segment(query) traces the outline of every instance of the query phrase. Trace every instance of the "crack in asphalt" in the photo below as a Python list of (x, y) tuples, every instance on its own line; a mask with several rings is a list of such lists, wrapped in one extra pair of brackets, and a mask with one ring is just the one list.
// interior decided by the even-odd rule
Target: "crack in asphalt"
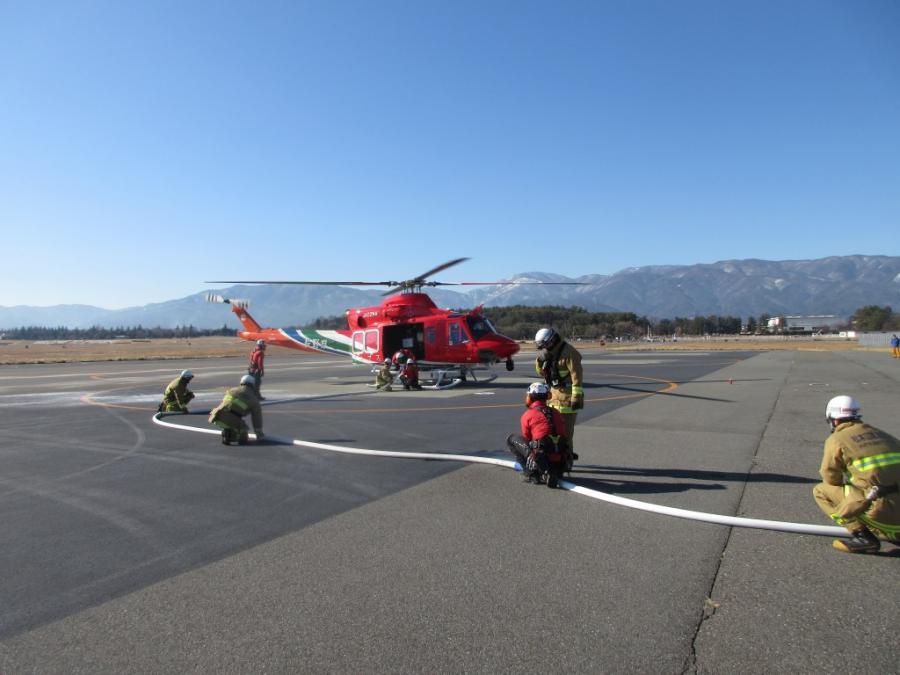
[[(701, 612), (691, 639), (690, 650), (685, 660), (681, 675), (694, 675), (698, 673), (696, 643), (705, 623), (715, 615), (720, 604), (713, 599), (713, 592), (717, 583), (723, 560), (735, 528), (729, 527), (705, 598)], [(775, 411), (780, 401), (784, 387), (794, 366), (796, 360), (792, 357), (788, 368), (784, 371), (784, 375), (776, 397), (770, 409), (763, 427), (758, 437), (751, 464), (747, 472), (747, 479), (743, 482), (738, 500), (738, 507), (736, 513), (740, 513), (740, 508), (749, 480), (750, 475), (757, 464), (756, 458)]]

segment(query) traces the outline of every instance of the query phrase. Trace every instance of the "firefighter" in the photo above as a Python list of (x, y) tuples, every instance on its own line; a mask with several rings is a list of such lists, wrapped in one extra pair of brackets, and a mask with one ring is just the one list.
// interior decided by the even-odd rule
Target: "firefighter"
[(394, 353), (392, 359), (392, 365), (399, 369), (406, 363), (408, 359), (414, 357), (414, 356), (411, 350), (406, 348), (403, 348)]
[(546, 480), (548, 487), (557, 488), (559, 476), (565, 468), (565, 453), (567, 445), (564, 415), (557, 410), (548, 406), (547, 401), (551, 390), (544, 382), (535, 382), (530, 385), (526, 393), (525, 400), (526, 411), (520, 418), (521, 435), (511, 435), (507, 437), (507, 446), (510, 452), (515, 455), (525, 474), (525, 480), (529, 482), (540, 483)]
[(164, 394), (164, 398), (158, 408), (158, 412), (181, 412), (187, 415), (188, 411), (187, 404), (196, 396), (188, 388), (189, 383), (194, 378), (193, 373), (189, 370), (183, 370), (178, 377), (173, 380), (166, 388)]
[(253, 375), (247, 374), (242, 377), (239, 386), (227, 390), (221, 404), (212, 410), (209, 416), (208, 421), (222, 429), (222, 443), (226, 445), (236, 441), (240, 445), (247, 445), (249, 429), (243, 418), (250, 413), (257, 441), (261, 441), (264, 437), (261, 405), (255, 386)]
[(823, 481), (814, 487), (813, 495), (820, 508), (837, 523), (847, 528), (851, 537), (833, 541), (833, 547), (840, 551), (854, 553), (876, 553), (880, 548), (879, 537), (900, 545), (900, 495), (897, 490), (900, 479), (900, 440), (862, 421), (860, 404), (853, 397), (842, 395), (831, 399), (826, 406), (826, 419), (831, 429), (831, 435), (826, 439), (820, 471)]
[(419, 369), (414, 357), (409, 357), (402, 366), (400, 372), (400, 379), (403, 385), (404, 390), (423, 390), (419, 383)]
[(256, 346), (250, 355), (249, 360), (248, 372), (254, 379), (256, 390), (259, 400), (266, 400), (261, 393), (261, 381), (264, 374), (264, 361), (265, 357), (266, 343), (262, 338), (256, 341)]
[(541, 328), (535, 335), (534, 344), (539, 351), (535, 364), (536, 371), (551, 389), (551, 396), (548, 405), (562, 413), (565, 422), (569, 456), (567, 468), (571, 468), (571, 461), (579, 458), (574, 451), (574, 433), (577, 415), (577, 411), (583, 409), (584, 399), (583, 384), (583, 375), (580, 352), (568, 343), (552, 328)]
[(394, 377), (394, 374), (391, 369), (391, 365), (392, 363), (390, 358), (385, 358), (382, 367), (377, 371), (375, 385), (377, 389), (382, 389), (389, 392), (392, 391), (392, 385)]

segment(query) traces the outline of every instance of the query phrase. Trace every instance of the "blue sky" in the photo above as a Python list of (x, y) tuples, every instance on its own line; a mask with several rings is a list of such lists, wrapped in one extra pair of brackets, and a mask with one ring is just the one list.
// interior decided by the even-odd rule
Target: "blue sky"
[(5, 244), (0, 276), (0, 305), (82, 303), (116, 308), (169, 300), (207, 289), (204, 279), (403, 279), (462, 255), (473, 260), (439, 276), (442, 281), (495, 280), (532, 269), (574, 276), (653, 264), (689, 264), (739, 258), (808, 259), (848, 253), (900, 255), (900, 4), (892, 0), (549, 2), (286, 1), (282, 2), (0, 2), (0, 218)]

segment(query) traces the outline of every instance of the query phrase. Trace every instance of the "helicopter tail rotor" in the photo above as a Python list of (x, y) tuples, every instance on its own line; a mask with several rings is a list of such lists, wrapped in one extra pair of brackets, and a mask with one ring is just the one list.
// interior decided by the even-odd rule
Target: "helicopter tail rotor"
[(250, 306), (250, 301), (247, 299), (230, 299), (220, 295), (211, 293), (207, 293), (205, 297), (207, 303), (229, 304), (239, 308), (246, 308)]

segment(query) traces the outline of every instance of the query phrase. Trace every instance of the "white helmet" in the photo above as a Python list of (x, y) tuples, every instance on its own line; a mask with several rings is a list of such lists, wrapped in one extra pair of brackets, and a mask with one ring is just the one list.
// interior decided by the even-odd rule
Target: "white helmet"
[(259, 339), (256, 341), (256, 345), (260, 347), (264, 348), (266, 347), (266, 343), (265, 340), (261, 339)]
[(241, 377), (240, 384), (243, 385), (251, 385), (255, 386), (256, 382), (255, 378), (251, 374), (246, 374)]
[(847, 395), (840, 395), (833, 398), (827, 403), (826, 410), (826, 418), (829, 422), (833, 420), (850, 419), (859, 419), (862, 417), (861, 412), (861, 406), (857, 400)]
[(189, 370), (183, 370), (180, 375), (181, 378), (190, 380), (194, 377), (193, 373)]
[(534, 343), (538, 349), (542, 349), (546, 347), (548, 343), (552, 341), (557, 334), (552, 328), (542, 328), (535, 334)]
[(534, 382), (529, 387), (527, 391), (528, 395), (534, 398), (546, 398), (549, 394), (550, 391), (548, 386), (542, 382)]
[(386, 364), (391, 364), (392, 362), (390, 358), (385, 358), (383, 363)]

